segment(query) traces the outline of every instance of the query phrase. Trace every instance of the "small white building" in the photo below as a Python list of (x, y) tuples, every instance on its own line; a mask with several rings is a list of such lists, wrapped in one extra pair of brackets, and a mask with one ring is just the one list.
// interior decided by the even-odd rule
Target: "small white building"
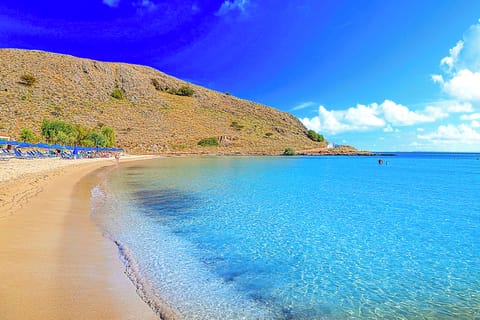
[(9, 141), (11, 140), (10, 136), (8, 136), (4, 134), (0, 133), (0, 141)]

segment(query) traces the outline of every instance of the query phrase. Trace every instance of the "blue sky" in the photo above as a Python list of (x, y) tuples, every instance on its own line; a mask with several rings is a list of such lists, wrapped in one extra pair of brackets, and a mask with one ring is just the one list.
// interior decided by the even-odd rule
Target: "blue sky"
[(480, 151), (480, 0), (391, 0), (387, 1), (339, 0), (220, 0), (214, 1), (186, 0), (182, 1), (138, 0), (31, 1), (3, 0), (0, 4), (0, 47), (44, 50), (106, 61), (117, 61), (148, 65), (187, 81), (268, 105), (295, 115), (308, 127), (322, 133), (329, 140), (341, 144), (350, 144), (362, 149), (382, 151), (437, 150), (450, 151)]

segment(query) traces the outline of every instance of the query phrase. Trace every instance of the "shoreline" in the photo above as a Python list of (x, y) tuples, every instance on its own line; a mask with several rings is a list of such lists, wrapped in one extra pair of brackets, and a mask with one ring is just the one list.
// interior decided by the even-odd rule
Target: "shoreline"
[[(82, 162), (51, 159), (49, 163), (40, 163), (35, 160), (18, 160), (19, 163), (12, 162), (7, 166), (0, 167), (0, 218), (0, 302), (0, 319), (158, 319), (158, 315), (145, 303), (137, 293), (135, 287), (125, 273), (126, 269), (119, 257), (118, 247), (111, 240), (103, 236), (101, 231), (90, 218), (90, 190), (99, 180), (98, 173), (109, 167), (115, 166), (115, 159), (89, 159)], [(120, 162), (125, 162), (155, 158), (150, 156), (144, 157), (123, 157)], [(11, 170), (15, 168), (30, 168), (26, 170)]]

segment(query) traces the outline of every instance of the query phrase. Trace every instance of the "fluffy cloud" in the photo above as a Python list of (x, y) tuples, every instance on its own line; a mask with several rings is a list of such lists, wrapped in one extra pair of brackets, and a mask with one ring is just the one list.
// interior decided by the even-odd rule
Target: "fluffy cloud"
[(465, 101), (480, 101), (480, 72), (473, 72), (467, 69), (462, 69), (455, 74), (450, 80), (444, 82), (440, 82), (442, 86), (444, 91), (450, 95), (460, 100)]
[(103, 3), (108, 6), (111, 7), (118, 7), (120, 0), (103, 0)]
[(432, 80), (440, 85), (443, 91), (454, 98), (461, 101), (480, 102), (480, 23), (469, 28), (463, 37), (454, 47), (450, 49), (450, 55), (442, 59), (440, 64), (445, 68), (445, 75), (433, 75)]
[(426, 112), (422, 113), (411, 111), (407, 107), (389, 100), (387, 100), (381, 105), (383, 110), (384, 116), (387, 121), (393, 125), (398, 126), (407, 126), (417, 124), (417, 123), (432, 122), (439, 118), (445, 117), (445, 113), (437, 112), (436, 113), (437, 109), (428, 108)]
[[(420, 123), (433, 122), (437, 120), (448, 116), (447, 111), (453, 106), (428, 106), (420, 111), (412, 111), (407, 107), (389, 100), (385, 100), (382, 104), (358, 105), (345, 110), (328, 110), (323, 106), (319, 106), (319, 115), (312, 118), (305, 118), (301, 119), (302, 123), (309, 129), (332, 135), (350, 131), (365, 131), (374, 129), (383, 128), (385, 132), (398, 132), (393, 126), (410, 126)], [(464, 110), (466, 107), (461, 108), (456, 105), (456, 108)]]
[(220, 16), (224, 15), (232, 11), (238, 10), (241, 13), (245, 13), (246, 8), (249, 4), (249, 0), (227, 0), (222, 3), (222, 4), (220, 8), (217, 12), (216, 14)]
[(480, 144), (480, 132), (476, 131), (473, 127), (465, 124), (461, 124), (457, 126), (451, 124), (439, 126), (436, 131), (428, 134), (422, 134), (417, 135), (417, 138), (423, 140), (427, 140), (433, 144), (441, 145), (452, 144), (470, 144), (468, 145), (476, 144)]

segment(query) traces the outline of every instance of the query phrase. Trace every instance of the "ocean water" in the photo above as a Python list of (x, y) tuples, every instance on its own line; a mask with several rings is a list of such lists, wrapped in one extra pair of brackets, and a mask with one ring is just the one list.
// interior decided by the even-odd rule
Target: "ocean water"
[(103, 183), (92, 190), (92, 218), (119, 247), (132, 277), (144, 297), (156, 310), (174, 312), (179, 318), (192, 319), (480, 319), (480, 154), (442, 154), (402, 153), (384, 158), (389, 164), (378, 165), (376, 157), (216, 157), (168, 158), (123, 165), (111, 172)]

